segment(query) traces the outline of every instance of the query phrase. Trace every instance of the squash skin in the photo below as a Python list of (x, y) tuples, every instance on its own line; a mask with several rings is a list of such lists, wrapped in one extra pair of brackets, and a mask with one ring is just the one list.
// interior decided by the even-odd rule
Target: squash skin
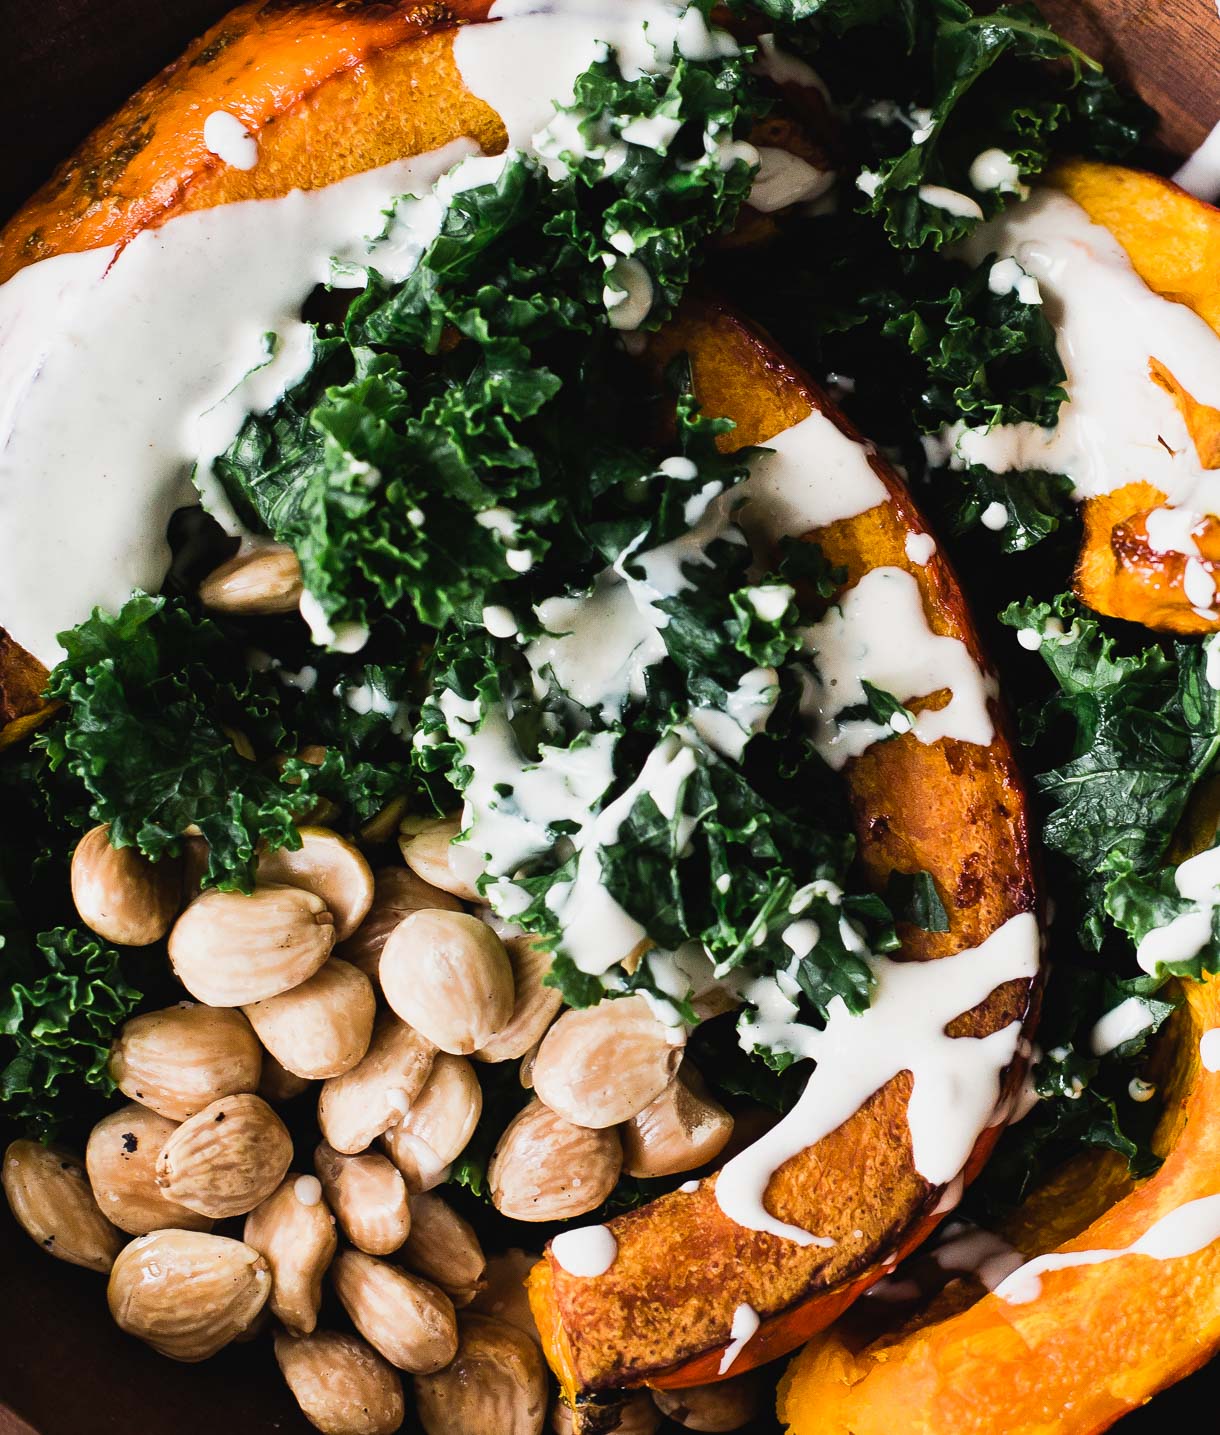
[[(1138, 275), (1155, 293), (1188, 306), (1220, 335), (1220, 210), (1152, 173), (1078, 159), (1057, 167), (1049, 178), (1121, 243)], [(1073, 584), (1078, 597), (1094, 610), (1160, 631), (1184, 634), (1210, 633), (1220, 628), (1220, 613), (1201, 617), (1184, 592), (1186, 560), (1182, 555), (1155, 552), (1146, 541), (1146, 514), (1164, 503), (1166, 495), (1148, 483), (1136, 483), (1082, 503), (1083, 537)], [(1220, 468), (1220, 410), (1195, 401), (1152, 354), (1149, 367), (1153, 379), (1173, 395), (1204, 468)], [(1209, 521), (1198, 541), (1204, 569), (1214, 578), (1220, 577), (1220, 524)]]
[[(735, 1225), (718, 1207), (711, 1176), (693, 1193), (674, 1192), (608, 1223), (619, 1245), (615, 1264), (600, 1278), (572, 1278), (547, 1253), (530, 1277), (531, 1304), (549, 1358), (572, 1403), (625, 1385), (679, 1387), (716, 1381), (735, 1306), (748, 1302), (764, 1321), (730, 1370), (734, 1377), (789, 1351), (832, 1320), (944, 1218), (934, 1210), (941, 1194), (914, 1171), (906, 1118), (910, 1074), (902, 1073), (874, 1096), (842, 1127), (780, 1168), (769, 1183), (767, 1205), (779, 1218), (836, 1238), (834, 1249), (799, 1246)], [(1036, 907), (1025, 796), (1002, 716), (993, 705), (997, 737), (987, 749), (951, 740), (925, 746), (910, 734), (875, 746), (845, 769), (864, 866), (879, 887), (894, 869), (931, 871), (945, 900), (951, 930), (941, 935), (901, 925), (904, 956), (925, 961), (978, 945), (1008, 918)], [(820, 408), (847, 429), (822, 395), (751, 326), (710, 300), (693, 300), (653, 342), (651, 358), (658, 368), (685, 351), (704, 412), (737, 420), (726, 447), (763, 442)], [(890, 502), (815, 533), (830, 559), (849, 569), (849, 584), (874, 566), (894, 565), (916, 575), (933, 631), (960, 637), (985, 668), (956, 580), (939, 552), (924, 569), (906, 557), (904, 539), (925, 526), (893, 471), (874, 455), (873, 466), (889, 488)], [(1038, 991), (1013, 981), (949, 1029), (955, 1034), (984, 1034), (1015, 1021), (1033, 1026)], [(966, 1173), (974, 1176), (1000, 1133), (997, 1126), (981, 1134)], [(1021, 1078), (1023, 1063), (1017, 1060), (1006, 1075), (1006, 1092)]]
[[(990, 1294), (951, 1316), (856, 1349), (848, 1331), (824, 1331), (792, 1362), (781, 1386), (778, 1410), (794, 1435), (948, 1435), (1094, 1435), (1207, 1361), (1220, 1347), (1220, 1241), (1193, 1255), (1160, 1262), (1137, 1256), (1044, 1274), (1041, 1296), (1026, 1305), (1011, 1305)], [(1220, 1124), (1213, 1118), (1220, 1099), (1220, 1074), (1202, 1069), (1198, 1048), (1201, 1033), (1220, 1024), (1220, 983), (1212, 978), (1185, 988), (1186, 1001), (1167, 1030), (1169, 1096), (1155, 1144), (1167, 1157), (1158, 1174), (1133, 1190), (1114, 1161), (1077, 1163), (1035, 1198), (1055, 1219), (1029, 1221), (1013, 1233), (1025, 1253), (1123, 1247), (1185, 1201), (1214, 1194), (1220, 1162)], [(1062, 1229), (1116, 1193), (1122, 1196), (1061, 1245)]]

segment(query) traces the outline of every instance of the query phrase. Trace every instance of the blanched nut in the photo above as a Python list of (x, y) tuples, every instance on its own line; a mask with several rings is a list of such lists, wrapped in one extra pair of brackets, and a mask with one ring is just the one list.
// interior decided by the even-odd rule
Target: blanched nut
[(317, 895), (333, 915), (336, 941), (342, 941), (353, 934), (367, 915), (374, 897), (374, 878), (366, 859), (353, 844), (329, 828), (303, 825), (298, 830), (302, 845), (296, 849), (281, 847), (260, 857), (255, 878), (260, 885), (279, 884), (301, 888)]
[(705, 1385), (673, 1390), (654, 1390), (652, 1396), (661, 1413), (691, 1431), (706, 1432), (729, 1432), (741, 1429), (754, 1419), (759, 1409), (758, 1383), (751, 1373)]
[(425, 909), (406, 917), (386, 940), (378, 967), (383, 995), (390, 1008), (443, 1051), (465, 1056), (481, 1047), (508, 1024), (513, 1015), (514, 991), (512, 967), (501, 939), (486, 924), (469, 914)]
[[(654, 1435), (661, 1423), (661, 1414), (647, 1392), (639, 1391), (629, 1396), (617, 1410), (618, 1422), (614, 1429), (614, 1435)], [(572, 1435), (574, 1424), (571, 1408), (561, 1399), (553, 1406), (551, 1420), (551, 1428), (555, 1435)]]
[(512, 968), (514, 984), (514, 1007), (509, 1023), (473, 1054), (477, 1060), (493, 1063), (522, 1057), (541, 1040), (562, 1007), (562, 995), (558, 989), (543, 985), (543, 979), (550, 971), (553, 955), (544, 949), (540, 938), (528, 934), (507, 938), (504, 943)]
[(269, 1052), (264, 1052), (262, 1073), (256, 1093), (273, 1105), (281, 1105), (293, 1100), (308, 1090), (315, 1083), (290, 1072)]
[(400, 1256), (404, 1264), (444, 1290), (456, 1307), (463, 1307), (475, 1300), (482, 1285), (486, 1262), (478, 1238), (470, 1224), (434, 1192), (422, 1192), (410, 1197), (411, 1227)]
[(465, 901), (474, 902), (481, 900), (475, 881), (479, 874), (472, 853), (454, 848), (451, 843), (461, 830), (461, 816), (454, 815), (443, 818), (406, 817), (400, 828), (399, 847), (405, 864), (424, 881)]
[(301, 570), (294, 551), (283, 544), (265, 544), (240, 552), (213, 570), (199, 585), (198, 596), (204, 607), (220, 612), (251, 615), (265, 615), (291, 612), (297, 610), (302, 592)]
[(262, 1069), (262, 1049), (247, 1019), (241, 1012), (184, 1002), (168, 1008), (135, 1016), (124, 1024), (111, 1049), (108, 1072), (123, 1094), (173, 1121), (183, 1121), (221, 1097), (256, 1089)]
[(529, 1304), (526, 1281), (532, 1268), (540, 1258), (538, 1254), (526, 1252), (518, 1248), (511, 1248), (490, 1258), (487, 1263), (482, 1287), (469, 1306), (472, 1311), (506, 1321), (541, 1346), (541, 1340)]
[(402, 1120), (387, 1129), (382, 1137), (384, 1147), (412, 1193), (428, 1190), (442, 1182), (449, 1166), (465, 1148), (478, 1122), (482, 1109), (482, 1090), (471, 1063), (441, 1051), (436, 1057), (428, 1080)]
[(344, 1251), (332, 1265), (332, 1280), (337, 1294), (357, 1330), (394, 1366), (413, 1373), (430, 1373), (449, 1364), (457, 1350), (458, 1340), (454, 1307), (448, 1297), (433, 1284), (385, 1262), (355, 1251)]
[(350, 1071), (324, 1082), (318, 1101), (318, 1120), (324, 1138), (339, 1152), (353, 1155), (366, 1149), (376, 1137), (405, 1115), (427, 1081), (437, 1051), (433, 1044), (405, 1023), (388, 1013), (378, 1018), (366, 1056)]
[(345, 1333), (319, 1332), (303, 1337), (277, 1333), (274, 1345), (276, 1360), (295, 1399), (311, 1424), (325, 1435), (392, 1435), (402, 1426), (405, 1410), (401, 1379), (397, 1371), (361, 1339)]
[(458, 1432), (481, 1432), (498, 1435), (540, 1435), (546, 1418), (547, 1380), (539, 1347), (514, 1327), (493, 1318), (465, 1313), (459, 1323), (460, 1344), (453, 1362), (436, 1374), (417, 1377), (414, 1383), (418, 1415), (427, 1435), (454, 1435)]
[(164, 937), (181, 903), (181, 862), (169, 856), (154, 864), (133, 847), (114, 848), (110, 845), (108, 824), (94, 827), (80, 839), (72, 855), (70, 880), (73, 902), (83, 923), (107, 941), (126, 946), (145, 946)]
[(161, 1150), (156, 1167), (157, 1186), (170, 1198), (201, 1214), (219, 1219), (247, 1214), (278, 1187), (290, 1165), (293, 1149), (289, 1132), (270, 1106), (257, 1096), (245, 1093), (221, 1098), (178, 1127)]
[(533, 1087), (539, 1099), (575, 1125), (600, 1129), (629, 1121), (659, 1096), (669, 1084), (682, 1058), (682, 1029), (668, 1027), (655, 1017), (644, 997), (634, 996), (601, 1001), (597, 1006), (565, 1012), (544, 1036), (533, 1066)]
[(156, 1184), (156, 1165), (160, 1151), (176, 1129), (176, 1123), (134, 1102), (109, 1114), (94, 1127), (86, 1147), (86, 1167), (95, 1200), (110, 1222), (128, 1234), (139, 1235), (158, 1229), (211, 1230), (213, 1220), (167, 1198)]
[(706, 1088), (692, 1064), (687, 1060), (664, 1092), (620, 1129), (623, 1146), (623, 1170), (628, 1175), (641, 1178), (655, 1178), (693, 1170), (713, 1160), (724, 1148), (733, 1132), (733, 1117), (707, 1094)]
[(323, 1278), (336, 1252), (338, 1241), (334, 1217), (324, 1198), (319, 1181), (313, 1176), (290, 1171), (276, 1190), (247, 1215), (243, 1232), (244, 1242), (265, 1257), (272, 1276), (270, 1310), (293, 1334), (308, 1334), (316, 1328)]
[(402, 1176), (387, 1157), (370, 1152), (352, 1156), (339, 1153), (325, 1141), (318, 1145), (314, 1157), (314, 1169), (327, 1199), (347, 1237), (359, 1250), (372, 1255), (387, 1255), (399, 1249), (407, 1238), (412, 1223), (406, 1186)]
[(589, 1129), (572, 1124), (535, 1098), (508, 1125), (494, 1151), (488, 1171), (491, 1200), (499, 1211), (514, 1219), (539, 1222), (571, 1219), (594, 1209), (606, 1199), (617, 1182), (621, 1168), (621, 1144), (614, 1129)]
[(101, 1273), (109, 1271), (123, 1244), (122, 1234), (103, 1216), (93, 1196), (83, 1163), (73, 1154), (61, 1148), (29, 1140), (12, 1141), (3, 1157), (2, 1185), (15, 1220), (40, 1247), (55, 1258)]
[(209, 1233), (167, 1230), (138, 1237), (121, 1251), (111, 1273), (107, 1294), (111, 1314), (122, 1330), (143, 1340), (164, 1355), (188, 1363), (206, 1360), (253, 1325), (270, 1294), (272, 1281), (265, 1259), (245, 1243)]
[(382, 950), (390, 934), (404, 918), (421, 909), (462, 911), (459, 900), (424, 881), (408, 868), (400, 866), (379, 869), (374, 876), (374, 896), (369, 912), (353, 935), (336, 948), (335, 955), (355, 965), (379, 988), (380, 980), (378, 970)]
[(256, 887), (250, 895), (213, 889), (202, 894), (184, 910), (170, 933), (168, 951), (175, 973), (191, 995), (213, 1007), (236, 1007), (273, 997), (304, 982), (324, 964), (334, 944), (334, 919), (320, 896), (287, 884)]
[(324, 1079), (340, 1075), (356, 1065), (367, 1051), (372, 1034), (377, 1002), (370, 981), (356, 967), (332, 957), (311, 977), (291, 990), (242, 1008), (261, 1042), (276, 1060), (292, 1074), (309, 1079)]

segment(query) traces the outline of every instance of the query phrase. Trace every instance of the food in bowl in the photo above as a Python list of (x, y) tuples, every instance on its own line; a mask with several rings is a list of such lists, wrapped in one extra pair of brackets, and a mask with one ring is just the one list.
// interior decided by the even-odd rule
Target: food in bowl
[[(6, 1152), (3, 1184), (18, 1222), (54, 1255), (109, 1276), (109, 1310), (124, 1331), (185, 1362), (262, 1333), (305, 1417), (323, 1431), (472, 1431), (757, 1428), (770, 1395), (755, 1371), (797, 1350), (778, 1407), (790, 1429), (1032, 1429), (1099, 1429), (1210, 1353), (1202, 1287), (1219, 1227), (1208, 1190), (1214, 815), (1205, 803), (1220, 730), (1212, 640), (1156, 638), (1216, 629), (1207, 540), (1216, 338), (1204, 270), (1169, 242), (1184, 229), (1205, 254), (1216, 211), (1165, 182), (1112, 163), (1140, 139), (1141, 113), (1027, 7), (752, 4), (472, 4), (246, 4), (116, 115), (0, 233), (0, 312), (9, 382), (0, 540), (3, 849), (8, 1114), (27, 1128)], [(1080, 1332), (1111, 1304), (1141, 1363), (1079, 1357)], [(1151, 1257), (1174, 1317), (1154, 1329), (1121, 1294), (1131, 1266)], [(1005, 609), (1007, 657), (994, 667), (982, 631), (1035, 573), (1020, 556), (1041, 545), (1040, 598)], [(1104, 618), (1138, 620), (1155, 634), (1117, 649)], [(1058, 910), (1049, 971), (1042, 845)], [(1021, 756), (1007, 698), (1030, 698)]]

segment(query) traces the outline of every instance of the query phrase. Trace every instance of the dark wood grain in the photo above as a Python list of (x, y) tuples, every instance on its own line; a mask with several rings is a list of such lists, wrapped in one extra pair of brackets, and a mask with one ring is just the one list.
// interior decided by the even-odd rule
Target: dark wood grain
[(1157, 138), (1164, 149), (1179, 156), (1191, 152), (1220, 120), (1220, 17), (1215, 0), (1037, 0), (1041, 9), (1061, 33), (1103, 62), (1157, 111), (1159, 118)]

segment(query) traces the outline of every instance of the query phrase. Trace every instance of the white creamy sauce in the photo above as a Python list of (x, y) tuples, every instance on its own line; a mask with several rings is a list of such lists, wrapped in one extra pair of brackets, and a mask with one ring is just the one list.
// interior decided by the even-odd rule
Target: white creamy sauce
[[(379, 234), (385, 210), (397, 195), (425, 190), (471, 146), (462, 143), (414, 160), (401, 161), (318, 190), (182, 214), (125, 245), (52, 257), (20, 271), (0, 288), (0, 615), (11, 636), (50, 666), (62, 655), (55, 634), (84, 620), (96, 605), (114, 612), (136, 589), (159, 590), (170, 558), (164, 532), (173, 510), (198, 501), (189, 475), (197, 456), (219, 453), (235, 435), (246, 413), (268, 406), (308, 366), (299, 309), (315, 285), (328, 279), (332, 255), (367, 260), (369, 244), (359, 236)], [(228, 505), (215, 495), (207, 504), (223, 520)], [(266, 334), (280, 335), (274, 357), (267, 361)]]
[(963, 1222), (952, 1222), (944, 1228), (937, 1243), (929, 1252), (934, 1263), (942, 1270), (954, 1275), (967, 1274), (975, 1276), (988, 1291), (994, 1291), (1010, 1275), (1025, 1263), (1025, 1256), (999, 1235)]
[(1010, 257), (996, 261), (990, 268), (988, 282), (989, 291), (1000, 296), (1014, 291), (1021, 302), (1030, 305), (1041, 305), (1042, 298), (1037, 279), (1023, 270), (1016, 260)]
[(1197, 401), (1220, 406), (1220, 339), (1191, 309), (1154, 294), (1137, 275), (1119, 242), (1063, 193), (1045, 189), (977, 230), (962, 247), (973, 263), (996, 251), (1034, 279), (1056, 333), (1070, 400), (1060, 408), (1058, 424), (1049, 430), (1030, 424), (998, 425), (987, 431), (956, 426), (947, 432), (956, 463), (980, 463), (997, 472), (1026, 468), (1065, 473), (1072, 478), (1078, 498), (1096, 496), (1142, 479), (1167, 493), (1169, 504), (1199, 514), (1220, 511), (1220, 473), (1203, 469), (1173, 398), (1150, 379), (1149, 360), (1158, 359)]
[(322, 1187), (320, 1181), (313, 1175), (301, 1175), (295, 1180), (293, 1188), (295, 1199), (303, 1206), (312, 1207), (318, 1205), (322, 1198)]
[(1020, 1028), (1016, 1022), (982, 1039), (946, 1036), (945, 1026), (979, 1004), (1006, 981), (1032, 978), (1038, 970), (1040, 939), (1035, 915), (1026, 912), (1010, 918), (978, 947), (936, 960), (935, 965), (871, 958), (876, 982), (870, 1007), (853, 1016), (838, 997), (830, 1003), (825, 1030), (804, 1028), (801, 1054), (817, 1061), (798, 1103), (773, 1129), (727, 1163), (717, 1177), (716, 1196), (722, 1211), (738, 1224), (807, 1245), (829, 1243), (827, 1238), (780, 1221), (764, 1208), (764, 1194), (772, 1172), (843, 1124), (873, 1094), (903, 1070), (912, 1073), (913, 1085), (907, 1112), (915, 1168), (930, 1184), (949, 1184), (962, 1169), (977, 1138), (985, 1128), (999, 1098), (1001, 1075), (1016, 1054)]
[(617, 1240), (605, 1225), (594, 1225), (560, 1232), (551, 1242), (551, 1252), (556, 1262), (569, 1274), (586, 1278), (604, 1275), (613, 1264), (617, 1256)]
[(1192, 904), (1192, 909), (1178, 915), (1163, 927), (1155, 928), (1146, 934), (1137, 945), (1136, 958), (1140, 967), (1150, 974), (1156, 974), (1162, 963), (1186, 961), (1196, 956), (1211, 939), (1213, 913), (1220, 904), (1220, 845), (1206, 850), (1188, 859), (1176, 868), (1174, 880), (1179, 896)]
[(606, 285), (603, 289), (602, 300), (608, 312), (609, 324), (615, 329), (628, 331), (637, 330), (647, 317), (652, 307), (654, 296), (653, 284), (647, 270), (640, 261), (629, 257), (620, 257), (612, 262), (608, 270)]
[(904, 539), (904, 549), (907, 559), (918, 566), (925, 566), (937, 552), (937, 546), (935, 540), (930, 534), (924, 533), (909, 532)]
[(774, 147), (758, 148), (759, 166), (747, 200), (753, 208), (763, 213), (770, 213), (794, 204), (812, 201), (825, 194), (834, 183), (835, 172), (820, 169), (787, 150)]
[(1199, 1044), (1200, 1061), (1205, 1070), (1212, 1072), (1220, 1071), (1220, 1028), (1211, 1028), (1202, 1034)]
[(1196, 197), (1212, 203), (1220, 197), (1220, 123), (1218, 123), (1199, 147), (1176, 172), (1173, 177), (1176, 183)]
[(918, 188), (918, 197), (932, 207), (940, 209), (956, 217), (982, 220), (983, 212), (977, 201), (971, 197), (949, 188), (937, 185), (925, 184)]
[(749, 1341), (759, 1329), (760, 1319), (754, 1308), (744, 1303), (736, 1306), (730, 1328), (730, 1341), (723, 1353), (717, 1373), (723, 1377), (731, 1369)]
[(969, 179), (973, 188), (980, 192), (994, 192), (1022, 195), (1028, 192), (1020, 179), (1020, 168), (1010, 154), (998, 148), (990, 148), (979, 153), (972, 162), (969, 171)]
[(750, 500), (738, 521), (751, 539), (772, 544), (785, 535), (797, 535), (862, 513), (888, 500), (887, 488), (869, 463), (869, 448), (844, 435), (830, 418), (817, 411), (767, 442), (766, 451), (755, 460), (744, 494)]
[(226, 164), (234, 168), (245, 171), (253, 169), (258, 162), (259, 152), (257, 139), (248, 132), (240, 119), (224, 111), (215, 111), (208, 115), (203, 124), (203, 137), (206, 148)]
[(1146, 1031), (1156, 1020), (1155, 1015), (1144, 1001), (1137, 997), (1129, 997), (1103, 1015), (1093, 1027), (1090, 1037), (1090, 1046), (1094, 1055), (1103, 1056)]
[(989, 685), (962, 640), (934, 634), (929, 628), (918, 583), (906, 570), (883, 566), (867, 572), (818, 623), (806, 630), (804, 646), (817, 667), (807, 686), (803, 708), (813, 725), (815, 746), (830, 765), (837, 769), (887, 735), (887, 727), (866, 717), (840, 721), (843, 710), (866, 703), (865, 680), (903, 702), (948, 688), (950, 699), (940, 708), (927, 708), (915, 716), (911, 730), (920, 742), (932, 743), (946, 737), (982, 745), (990, 744), (994, 731), (988, 707)]
[(1159, 1261), (1172, 1260), (1196, 1253), (1220, 1239), (1220, 1194), (1188, 1201), (1158, 1220), (1137, 1240), (1126, 1247), (1053, 1253), (1039, 1257), (1020, 1267), (996, 1288), (995, 1294), (1011, 1304), (1025, 1304), (1037, 1299), (1041, 1292), (1042, 1276), (1054, 1271), (1103, 1263), (1129, 1256), (1141, 1256)]

